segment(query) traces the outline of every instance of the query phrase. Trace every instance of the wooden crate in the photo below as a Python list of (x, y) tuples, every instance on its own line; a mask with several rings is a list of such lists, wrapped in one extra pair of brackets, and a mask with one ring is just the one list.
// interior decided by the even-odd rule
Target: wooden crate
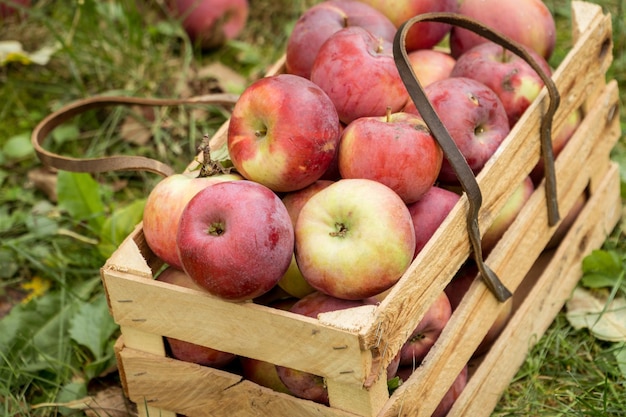
[[(177, 413), (192, 416), (338, 416), (430, 416), (493, 323), (502, 306), (479, 279), (472, 286), (422, 365), (390, 397), (383, 371), (421, 318), (471, 252), (466, 226), (467, 199), (463, 197), (391, 292), (380, 304), (321, 315), (316, 320), (250, 302), (232, 303), (192, 290), (154, 281), (154, 274), (163, 264), (147, 247), (140, 224), (102, 267), (102, 278), (112, 315), (123, 332), (115, 348), (126, 395), (137, 404), (140, 415), (172, 416)], [(553, 123), (557, 131), (571, 112), (581, 107), (586, 117), (557, 159), (556, 170), (559, 209), (563, 217), (582, 193), (587, 195), (586, 204), (558, 248), (549, 252), (544, 250), (557, 226), (549, 227), (543, 185), (538, 187), (512, 226), (486, 260), (515, 296), (515, 312), (494, 345), (480, 360), (472, 362), (468, 384), (449, 414), (453, 416), (488, 416), (533, 345), (546, 330), (580, 278), (582, 258), (602, 244), (621, 216), (619, 171), (608, 155), (620, 136), (617, 82), (604, 79), (612, 58), (611, 19), (598, 6), (583, 2), (572, 2), (573, 48), (552, 76), (561, 94), (561, 104)], [(324, 376), (329, 391), (330, 407), (266, 389), (233, 373), (166, 358), (163, 335)], [(540, 159), (539, 122), (548, 98), (544, 89), (477, 178), (484, 196), (478, 224), (484, 231), (516, 187)], [(216, 147), (225, 140), (225, 125), (212, 140)]]

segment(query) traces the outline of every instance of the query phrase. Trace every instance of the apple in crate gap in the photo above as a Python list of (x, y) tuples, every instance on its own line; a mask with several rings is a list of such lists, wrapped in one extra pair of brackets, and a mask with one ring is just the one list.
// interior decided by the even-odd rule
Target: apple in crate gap
[(169, 0), (169, 10), (175, 18), (182, 19), (182, 26), (187, 33), (191, 41), (203, 48), (217, 48), (229, 40), (234, 39), (239, 35), (246, 25), (249, 13), (249, 4), (247, 0)]
[(360, 1), (354, 0), (328, 0), (317, 4), (306, 10), (296, 22), (288, 39), (286, 47), (285, 62), (286, 72), (304, 77), (310, 78), (313, 63), (322, 44), (333, 34), (343, 28), (355, 26), (363, 27), (374, 35), (392, 42), (396, 32), (396, 27), (385, 15), (378, 10)]
[[(478, 269), (474, 261), (470, 259), (463, 264), (449, 283), (444, 290), (448, 297), (453, 311), (457, 308), (472, 284), (477, 277)], [(513, 303), (513, 297), (503, 303), (497, 316), (494, 322), (473, 354), (473, 357), (477, 357), (485, 353), (497, 338), (507, 323), (512, 313)]]
[(198, 177), (196, 173), (184, 173), (182, 174), (175, 174), (161, 180), (150, 193), (145, 204), (143, 216), (143, 232), (148, 245), (155, 255), (169, 265), (182, 270), (182, 265), (178, 255), (176, 243), (176, 236), (181, 215), (187, 203), (201, 190), (216, 183), (244, 179), (239, 174), (222, 174), (205, 177)]
[[(457, 0), (361, 0), (384, 13), (393, 23), (397, 27), (416, 15), (432, 12), (455, 12), (457, 9)], [(407, 51), (432, 48), (445, 38), (450, 31), (450, 25), (437, 22), (420, 22), (413, 25), (407, 33), (405, 45)]]
[(247, 300), (260, 296), (274, 287), (288, 268), (294, 249), (294, 231), (286, 208), (278, 196), (268, 188), (258, 183), (246, 180), (220, 183), (204, 189), (191, 199), (183, 211), (177, 235), (177, 245), (183, 269), (197, 284), (216, 296), (233, 301)]
[(385, 39), (377, 37), (363, 28), (354, 26), (342, 29), (334, 33), (321, 47), (314, 62), (311, 72), (311, 80), (322, 88), (334, 103), (341, 121), (346, 124), (360, 117), (371, 116), (384, 116), (390, 106), (392, 113), (401, 110), (408, 100), (408, 93), (401, 79), (393, 58), (392, 43)]
[(415, 257), (420, 252), (443, 222), (460, 198), (458, 194), (452, 191), (436, 186), (432, 186), (417, 202), (407, 205), (412, 218), (415, 232), (416, 240)]
[[(276, 365), (277, 372), (280, 379), (295, 396), (328, 405), (329, 401), (328, 396), (328, 392), (324, 382), (324, 378), (317, 375), (283, 366)], [(290, 310), (291, 312), (313, 318), (317, 318), (318, 314), (378, 303), (375, 299), (370, 298), (358, 300), (351, 300), (339, 299), (316, 291), (304, 297), (295, 303)], [(399, 362), (399, 354), (392, 361), (387, 369), (387, 380), (391, 379), (395, 377)]]
[(247, 179), (260, 183), (277, 192), (288, 192), (304, 188), (319, 179), (329, 167), (335, 155), (340, 135), (340, 126), (337, 112), (332, 101), (321, 88), (306, 78), (289, 74), (281, 74), (259, 79), (246, 88), (234, 106), (229, 124), (227, 142), (230, 158), (237, 171)]
[(416, 115), (402, 112), (392, 113), (389, 108), (387, 115), (380, 117), (373, 116), (357, 118), (345, 127), (340, 140), (338, 161), (341, 177), (345, 179), (356, 178), (364, 178), (374, 180), (386, 185), (398, 194), (406, 204), (414, 203), (422, 197), (434, 184), (439, 174), (443, 159), (443, 152), (422, 119)]
[(440, 50), (432, 49), (419, 49), (410, 52), (407, 54), (409, 62), (420, 84), (424, 87), (436, 81), (450, 77), (451, 72), (457, 60), (448, 53)]
[[(166, 344), (169, 348), (172, 357), (179, 360), (217, 368), (222, 368), (234, 361), (237, 356), (231, 353), (221, 351), (200, 345), (170, 337), (165, 337)], [(156, 278), (157, 281), (163, 282), (199, 291), (206, 292), (206, 290), (197, 285), (187, 274), (182, 271), (172, 267), (167, 267)]]
[[(493, 90), (499, 97), (507, 113), (510, 128), (514, 125), (539, 94), (544, 85), (543, 81), (535, 70), (521, 57), (493, 42), (485, 42), (476, 46), (459, 56), (451, 73), (451, 77), (467, 77), (483, 83)], [(528, 53), (533, 57), (547, 75), (551, 76), (551, 69), (548, 63), (543, 57), (529, 48)]]
[[(434, 82), (423, 89), (427, 97), (473, 172), (477, 174), (507, 136), (510, 130), (505, 109), (494, 91), (482, 83), (472, 79), (463, 77), (453, 77)], [(459, 182), (451, 165), (444, 159), (438, 179), (445, 184), (458, 184)], [(403, 110), (410, 113), (420, 114), (411, 100)]]
[(384, 291), (396, 283), (412, 262), (415, 246), (415, 235), (411, 217), (407, 206), (395, 192), (383, 184), (369, 179), (341, 179), (313, 195), (301, 209), (295, 228), (296, 242), (296, 260), (302, 274), (312, 287), (333, 297), (354, 300), (371, 297)]
[(435, 300), (401, 348), (400, 353), (400, 366), (419, 366), (437, 340), (451, 316), (451, 305), (445, 292), (442, 292)]
[[(288, 193), (281, 199), (288, 211), (294, 230), (299, 212), (304, 205), (314, 194), (330, 185), (334, 181), (326, 180), (319, 180), (303, 189)], [(301, 298), (315, 290), (304, 278), (298, 267), (294, 253), (289, 267), (277, 285), (293, 297)]]
[[(556, 40), (556, 28), (554, 18), (549, 10), (542, 0), (460, 0), (458, 8), (459, 13), (470, 17), (509, 37), (515, 41), (530, 48), (548, 60), (553, 52)], [(486, 42), (487, 39), (471, 31), (457, 27), (453, 27), (450, 33), (450, 46), (452, 55), (458, 57), (466, 51), (480, 43)]]

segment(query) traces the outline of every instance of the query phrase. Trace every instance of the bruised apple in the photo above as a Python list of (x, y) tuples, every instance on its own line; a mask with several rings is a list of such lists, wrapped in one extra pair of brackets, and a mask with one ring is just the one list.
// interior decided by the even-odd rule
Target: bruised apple
[(176, 240), (180, 259), (184, 270), (197, 284), (216, 296), (233, 301), (252, 299), (266, 293), (275, 286), (287, 269), (292, 257), (294, 245), (294, 231), (288, 212), (279, 197), (266, 186), (247, 180), (241, 180), (216, 184), (201, 191), (190, 200), (182, 213)]

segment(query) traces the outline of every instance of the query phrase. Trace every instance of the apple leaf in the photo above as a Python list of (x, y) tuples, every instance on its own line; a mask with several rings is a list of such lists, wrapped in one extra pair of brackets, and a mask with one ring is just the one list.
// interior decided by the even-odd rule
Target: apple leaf
[(100, 242), (97, 248), (103, 256), (108, 259), (127, 235), (128, 236), (135, 226), (142, 220), (146, 199), (139, 199), (124, 207), (114, 211), (113, 214), (104, 221), (100, 234)]
[(58, 175), (57, 186), (58, 205), (60, 209), (66, 211), (71, 216), (78, 221), (83, 220), (87, 220), (91, 226), (99, 231), (104, 221), (104, 216), (105, 208), (100, 195), (100, 188), (98, 183), (94, 180), (90, 174), (59, 171)]
[(583, 259), (582, 265), (583, 273), (581, 284), (588, 288), (600, 288), (607, 287), (611, 288), (623, 280), (624, 266), (620, 256), (616, 251), (603, 250), (599, 249), (594, 251)]
[(616, 298), (610, 299), (607, 295), (589, 291), (581, 287), (577, 287), (574, 291), (572, 296), (567, 303), (567, 311), (566, 316), (571, 325), (576, 329), (588, 328), (594, 337), (601, 340), (615, 342), (622, 341), (626, 341), (626, 299), (622, 298)]
[(81, 305), (70, 321), (69, 334), (70, 338), (77, 343), (89, 349), (96, 360), (104, 357), (108, 347), (108, 342), (118, 327), (113, 320), (109, 312), (105, 297), (98, 297), (91, 303), (85, 303)]

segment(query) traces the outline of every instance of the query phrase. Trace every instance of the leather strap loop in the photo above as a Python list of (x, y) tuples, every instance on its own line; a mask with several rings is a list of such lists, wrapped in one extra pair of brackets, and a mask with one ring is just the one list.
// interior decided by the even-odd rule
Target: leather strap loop
[(152, 172), (165, 177), (174, 174), (174, 169), (160, 161), (146, 157), (119, 155), (94, 158), (75, 158), (56, 154), (46, 150), (43, 146), (44, 141), (55, 128), (75, 116), (90, 110), (112, 105), (167, 106), (200, 104), (229, 105), (235, 104), (239, 96), (230, 94), (212, 94), (184, 99), (154, 99), (119, 96), (98, 96), (80, 100), (71, 103), (52, 113), (42, 120), (32, 132), (31, 141), (37, 155), (43, 164), (62, 170), (76, 172), (98, 173), (121, 170), (144, 171)]
[(549, 224), (554, 225), (559, 219), (556, 195), (556, 185), (551, 137), (552, 121), (560, 100), (560, 95), (553, 81), (520, 44), (469, 17), (454, 13), (425, 13), (414, 17), (405, 22), (396, 33), (393, 45), (393, 52), (396, 65), (412, 100), (453, 168), (468, 198), (469, 206), (467, 221), (468, 232), (475, 259), (480, 273), (488, 287), (501, 303), (513, 295), (502, 283), (498, 277), (484, 262), (478, 220), (478, 214), (482, 201), (482, 195), (475, 176), (428, 99), (411, 66), (405, 46), (406, 35), (413, 24), (427, 21), (445, 23), (467, 29), (503, 46), (524, 59), (539, 74), (547, 88), (550, 98), (549, 106), (541, 122), (541, 148), (546, 174), (546, 193)]

